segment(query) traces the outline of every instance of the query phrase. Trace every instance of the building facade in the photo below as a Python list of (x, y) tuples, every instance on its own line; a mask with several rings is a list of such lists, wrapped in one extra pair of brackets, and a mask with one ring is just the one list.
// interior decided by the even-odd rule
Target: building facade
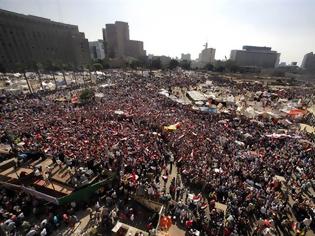
[(143, 42), (134, 40), (130, 40), (129, 35), (129, 25), (125, 22), (117, 21), (113, 24), (106, 24), (106, 28), (103, 28), (103, 36), (105, 49), (105, 53), (108, 58), (120, 58), (131, 57), (138, 58), (146, 54), (143, 48)]
[(208, 48), (208, 44), (207, 42), (204, 46), (206, 47), (199, 53), (199, 56), (197, 60), (193, 61), (192, 60), (191, 68), (197, 69), (201, 69), (206, 67), (208, 63), (213, 65), (215, 61), (215, 55), (216, 49), (212, 48)]
[(270, 47), (245, 46), (243, 46), (243, 50), (232, 50), (231, 52), (230, 59), (234, 61), (239, 66), (249, 67), (268, 68), (272, 68), (276, 67), (279, 63), (280, 55), (281, 54), (276, 51), (272, 51)]
[(95, 41), (89, 42), (90, 55), (92, 60), (101, 60), (105, 58), (104, 43), (104, 41), (102, 40), (97, 40), (99, 41)]
[(187, 54), (182, 53), (181, 56), (181, 60), (191, 61), (191, 54), (187, 53)]
[(209, 48), (205, 47), (207, 48), (203, 49), (199, 55), (199, 57), (198, 61), (204, 64), (209, 64), (207, 63), (214, 64), (215, 58), (215, 51), (217, 51), (213, 48)]
[(141, 56), (145, 56), (145, 50), (143, 50), (143, 43), (142, 41), (130, 40), (128, 41), (127, 42), (127, 47), (125, 53), (126, 51), (126, 56), (137, 58), (140, 58)]
[(14, 70), (21, 66), (25, 67), (39, 63), (44, 64), (48, 61), (60, 64), (67, 64), (75, 66), (81, 66), (89, 63), (90, 59), (88, 41), (85, 37), (84, 33), (79, 32), (78, 26), (56, 22), (52, 21), (48, 19), (35, 16), (19, 14), (3, 10), (0, 10), (0, 63), (6, 70)]
[(312, 53), (314, 52), (309, 52), (311, 53), (306, 54), (303, 59), (301, 66), (303, 69), (314, 72), (315, 70), (315, 54)]

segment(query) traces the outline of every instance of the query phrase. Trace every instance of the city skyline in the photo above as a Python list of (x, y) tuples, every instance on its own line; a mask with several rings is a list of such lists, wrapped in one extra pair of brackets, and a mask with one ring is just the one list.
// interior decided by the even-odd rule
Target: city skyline
[(281, 53), (280, 61), (290, 62), (297, 61), (300, 65), (304, 55), (315, 50), (315, 21), (311, 18), (315, 8), (315, 2), (310, 0), (285, 0), (271, 1), (244, 0), (230, 1), (226, 0), (206, 1), (201, 0), (192, 2), (175, 0), (170, 2), (164, 1), (150, 1), (136, 0), (132, 1), (120, 0), (93, 0), (89, 1), (81, 0), (70, 0), (66, 1), (54, 0), (34, 0), (30, 1), (14, 0), (0, 0), (0, 8), (6, 10), (48, 18), (55, 21), (78, 25), (80, 31), (84, 32), (89, 41), (95, 41), (102, 38), (102, 29), (106, 23), (117, 21), (124, 21), (129, 23), (130, 29), (130, 37), (140, 39), (144, 42), (144, 48), (148, 54), (161, 55), (180, 57), (181, 53), (190, 53), (193, 59), (197, 58), (205, 43), (208, 42), (209, 46), (216, 49), (216, 59), (229, 58), (231, 50), (240, 48), (244, 45), (269, 46)]

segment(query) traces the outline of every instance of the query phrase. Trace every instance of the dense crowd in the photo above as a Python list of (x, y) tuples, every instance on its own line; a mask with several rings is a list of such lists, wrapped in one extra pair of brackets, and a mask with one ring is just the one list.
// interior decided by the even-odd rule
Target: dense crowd
[[(96, 174), (106, 170), (117, 173), (121, 180), (120, 185), (106, 193), (112, 206), (117, 205), (120, 199), (135, 193), (163, 202), (168, 206), (165, 213), (172, 216), (173, 222), (185, 227), (188, 234), (193, 234), (197, 230), (203, 235), (249, 235), (253, 233), (267, 235), (290, 234), (301, 235), (313, 227), (315, 214), (314, 199), (314, 169), (315, 163), (314, 137), (292, 129), (287, 125), (262, 117), (252, 120), (235, 112), (211, 114), (191, 109), (191, 105), (182, 105), (157, 93), (162, 88), (172, 91), (173, 87), (192, 87), (209, 79), (204, 74), (194, 75), (177, 74), (170, 77), (165, 75), (161, 78), (144, 78), (129, 75), (114, 80), (115, 87), (94, 87), (95, 92), (104, 94), (102, 98), (81, 106), (72, 104), (68, 98), (76, 94), (78, 90), (57, 92), (43, 96), (34, 95), (26, 99), (22, 96), (7, 95), (1, 105), (1, 120), (2, 140), (10, 140), (16, 144), (23, 143), (18, 152), (36, 152), (67, 164), (73, 171), (73, 177), (80, 167), (86, 167)], [(267, 89), (262, 84), (237, 83), (233, 81), (220, 78), (210, 78), (216, 86), (228, 86), (234, 95), (243, 94), (247, 91), (263, 91)], [(279, 92), (279, 98), (303, 98), (311, 95), (309, 91), (291, 90)], [(165, 185), (176, 164), (177, 176), (171, 180), (170, 186)], [(225, 213), (215, 208), (216, 201), (228, 206)], [(162, 128), (175, 123), (179, 124), (174, 132), (169, 132)], [(106, 221), (113, 222), (118, 217), (112, 217), (113, 210), (105, 214)], [(10, 227), (13, 216), (2, 217), (2, 221)], [(71, 185), (76, 186), (83, 181), (72, 177)], [(287, 130), (285, 135), (274, 135), (280, 130)], [(34, 235), (39, 235), (45, 227), (40, 227)], [(67, 98), (65, 102), (55, 101), (61, 97)], [(125, 208), (121, 201), (117, 212)], [(132, 218), (133, 212), (128, 212), (127, 216)], [(1, 203), (2, 209), (9, 209)], [(18, 218), (19, 211), (13, 213)], [(153, 230), (149, 224), (148, 230)], [(114, 215), (118, 214), (114, 209)]]

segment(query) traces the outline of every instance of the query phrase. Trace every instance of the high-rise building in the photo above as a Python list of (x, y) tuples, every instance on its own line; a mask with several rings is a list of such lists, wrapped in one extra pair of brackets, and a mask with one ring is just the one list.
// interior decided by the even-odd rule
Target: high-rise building
[(191, 54), (187, 53), (187, 54), (182, 53), (181, 56), (181, 60), (184, 60), (191, 61)]
[(199, 54), (199, 55), (198, 59), (192, 62), (191, 67), (194, 68), (203, 68), (209, 64), (214, 64), (215, 60), (215, 53), (216, 49), (212, 48), (208, 48), (208, 44), (207, 42), (204, 46), (205, 48)]
[(129, 26), (127, 22), (116, 21), (115, 24), (106, 24), (106, 28), (103, 29), (103, 34), (105, 49), (105, 53), (108, 58), (118, 58), (131, 57), (138, 58), (146, 54), (143, 48), (143, 42), (139, 41), (131, 40), (129, 38)]
[(44, 64), (49, 61), (54, 63), (67, 64), (78, 66), (88, 64), (90, 59), (88, 42), (83, 33), (79, 32), (78, 27), (79, 26), (55, 22), (48, 19), (30, 15), (25, 15), (3, 10), (0, 10), (0, 63), (6, 70), (14, 70), (21, 66), (29, 66), (39, 63)]
[(101, 60), (105, 58), (104, 44), (103, 40), (97, 40), (99, 41), (95, 41), (89, 42), (89, 46), (91, 59), (95, 60), (99, 59)]
[(245, 46), (243, 46), (243, 50), (232, 50), (231, 52), (230, 59), (234, 61), (239, 66), (266, 68), (273, 68), (279, 64), (280, 55), (281, 54), (276, 51), (272, 51), (270, 47)]
[(207, 48), (206, 46), (206, 48), (202, 50), (203, 51), (199, 54), (199, 58), (198, 61), (202, 63), (208, 63), (213, 64), (215, 60), (215, 51), (217, 51), (213, 48)]
[(312, 53), (314, 52), (309, 52), (311, 53), (306, 54), (303, 59), (301, 67), (306, 70), (311, 71), (315, 71), (315, 54)]

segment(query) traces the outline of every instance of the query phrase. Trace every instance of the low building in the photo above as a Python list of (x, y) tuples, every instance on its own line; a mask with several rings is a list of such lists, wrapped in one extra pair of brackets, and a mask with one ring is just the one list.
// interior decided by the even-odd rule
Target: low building
[(101, 60), (105, 58), (105, 55), (104, 44), (103, 40), (97, 40), (99, 41), (95, 41), (89, 42), (90, 55), (92, 60)]
[(243, 46), (243, 50), (232, 50), (231, 52), (230, 59), (234, 61), (239, 66), (244, 67), (253, 66), (251, 67), (266, 68), (272, 68), (276, 67), (279, 63), (280, 53), (271, 50), (271, 47), (267, 47), (247, 46)]
[(167, 67), (172, 59), (171, 57), (162, 55), (163, 56), (155, 56), (151, 54), (149, 54), (148, 58), (151, 60), (160, 60), (161, 64), (162, 67), (165, 68)]
[(128, 56), (136, 58), (140, 58), (146, 54), (144, 49), (143, 48), (143, 42), (141, 41), (134, 40), (130, 40), (127, 42), (126, 51), (126, 56)]
[(303, 59), (301, 67), (306, 70), (309, 71), (310, 71), (314, 72), (315, 70), (315, 54), (312, 53), (314, 52), (309, 52), (311, 53), (306, 54)]

